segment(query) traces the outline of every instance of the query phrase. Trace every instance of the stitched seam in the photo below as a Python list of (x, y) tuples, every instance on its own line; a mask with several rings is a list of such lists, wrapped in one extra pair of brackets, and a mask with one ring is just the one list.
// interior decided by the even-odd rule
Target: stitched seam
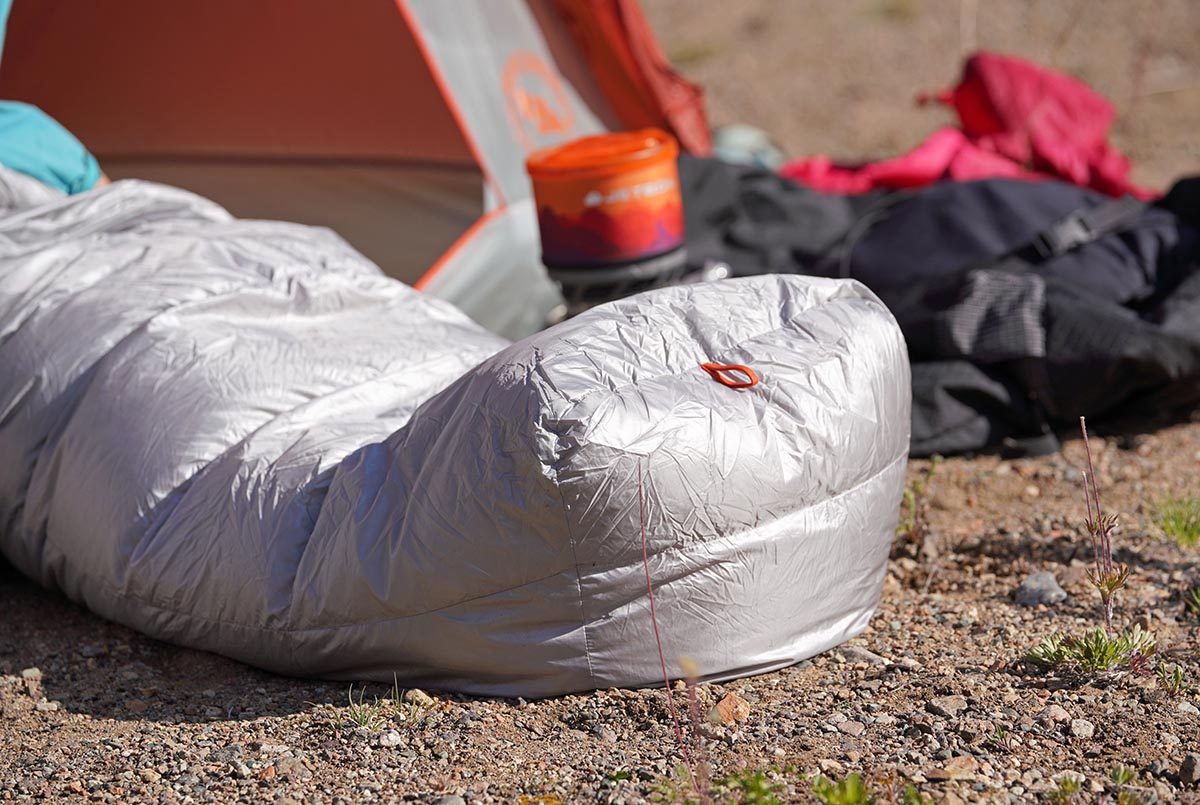
[(588, 667), (589, 677), (594, 686), (596, 680), (592, 659), (591, 639), (588, 629), (588, 621), (583, 591), (581, 567), (578, 559), (577, 544), (572, 531), (565, 497), (562, 487), (557, 481), (557, 462), (555, 462), (555, 481), (558, 493), (563, 509), (564, 523), (571, 549), (579, 600), (580, 620), (584, 643), (585, 655)]

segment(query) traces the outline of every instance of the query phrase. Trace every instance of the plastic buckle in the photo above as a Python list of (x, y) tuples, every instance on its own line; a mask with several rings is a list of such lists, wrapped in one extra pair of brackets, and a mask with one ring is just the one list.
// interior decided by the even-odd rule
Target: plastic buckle
[(1092, 231), (1080, 213), (1073, 213), (1045, 231), (1039, 233), (1033, 238), (1032, 247), (1041, 259), (1047, 259), (1060, 256), (1085, 243), (1092, 239)]

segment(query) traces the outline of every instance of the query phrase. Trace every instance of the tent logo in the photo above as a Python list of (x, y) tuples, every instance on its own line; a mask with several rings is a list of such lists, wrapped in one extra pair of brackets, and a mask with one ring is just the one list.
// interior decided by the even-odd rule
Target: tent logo
[(507, 110), (518, 139), (527, 150), (563, 140), (573, 130), (575, 123), (573, 110), (562, 80), (541, 57), (531, 51), (517, 51), (506, 61), (502, 78)]

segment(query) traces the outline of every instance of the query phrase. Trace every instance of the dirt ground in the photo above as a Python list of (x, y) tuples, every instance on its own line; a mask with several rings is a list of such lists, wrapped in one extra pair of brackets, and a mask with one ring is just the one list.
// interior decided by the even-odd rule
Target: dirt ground
[[(1115, 557), (1133, 570), (1127, 590), (1119, 595), (1115, 623), (1119, 630), (1139, 623), (1157, 639), (1157, 652), (1144, 667), (1091, 676), (1041, 670), (1022, 658), (1052, 632), (1077, 635), (1100, 624), (1097, 598), (1084, 577), (1091, 550), (1080, 536), (1082, 443), (1069, 442), (1060, 456), (1012, 461), (993, 456), (947, 459), (936, 468), (925, 495), (927, 536), (897, 542), (878, 613), (865, 633), (841, 649), (777, 673), (697, 689), (700, 721), (690, 718), (687, 692), (676, 690), (693, 766), (715, 801), (771, 802), (748, 797), (745, 786), (784, 801), (810, 801), (815, 774), (838, 780), (857, 771), (883, 801), (898, 801), (906, 784), (942, 802), (1052, 800), (1064, 776), (1084, 781), (1076, 801), (1200, 801), (1194, 755), (1200, 730), (1200, 619), (1185, 609), (1183, 594), (1197, 579), (1196, 553), (1162, 537), (1154, 523), (1155, 502), (1168, 495), (1197, 491), (1200, 422), (1149, 434), (1092, 439), (1105, 508), (1122, 516)], [(352, 708), (347, 685), (280, 678), (215, 656), (162, 644), (97, 618), (5, 571), (0, 574), (0, 800), (130, 802), (512, 802), (536, 803), (681, 801), (690, 790), (663, 690), (605, 691), (538, 702), (412, 694), (402, 706), (370, 704), (393, 693), (381, 685), (357, 688)], [(1030, 607), (1014, 603), (1013, 593), (1028, 573), (1052, 572), (1069, 597)], [(744, 719), (712, 724), (703, 715), (718, 701), (745, 708)], [(1175, 692), (1155, 673), (1158, 667), (1182, 670), (1184, 684)], [(1122, 790), (1110, 778), (1119, 765), (1134, 775)], [(909, 481), (925, 478), (930, 462), (913, 461)]]
[[(1115, 622), (1121, 630), (1137, 623), (1154, 635), (1158, 651), (1142, 666), (1099, 676), (1044, 671), (1022, 660), (1027, 652), (1054, 631), (1078, 635), (1100, 623), (1096, 597), (1084, 577), (1090, 551), (1082, 537), (1081, 442), (1069, 441), (1061, 455), (1008, 462), (994, 455), (947, 459), (936, 468), (926, 497), (928, 536), (897, 542), (879, 609), (868, 630), (846, 647), (777, 673), (697, 689), (699, 719), (688, 714), (688, 691), (676, 691), (697, 783), (718, 801), (810, 801), (818, 773), (838, 781), (859, 772), (880, 801), (900, 801), (906, 784), (936, 801), (1200, 802), (1192, 754), (1200, 749), (1200, 620), (1185, 609), (1183, 593), (1200, 579), (1194, 550), (1165, 539), (1155, 522), (1156, 503), (1169, 494), (1200, 494), (1200, 420), (1144, 435), (1103, 434), (1093, 442), (1105, 508), (1121, 515), (1115, 554), (1133, 570), (1127, 590), (1119, 594)], [(381, 685), (368, 685), (360, 708), (349, 705), (346, 684), (281, 678), (211, 655), (165, 645), (95, 617), (0, 566), (0, 801), (189, 802), (607, 802), (681, 801), (691, 789), (663, 690), (606, 691), (539, 702), (411, 693), (398, 705)], [(954, 81), (962, 52), (972, 45), (1020, 53), (1074, 72), (1114, 99), (1121, 117), (1114, 138), (1135, 160), (1137, 180), (1160, 186), (1200, 164), (1200, 6), (1181, 0), (986, 3), (907, 0), (738, 0), (643, 0), (666, 48), (689, 75), (708, 86), (712, 119), (760, 124), (793, 155), (822, 152), (851, 159), (888, 156), (913, 145), (948, 117), (910, 104), (915, 92)], [(1052, 572), (1069, 597), (1029, 608), (1012, 600), (1021, 581), (1037, 570)], [(745, 708), (744, 719), (713, 724), (703, 715), (718, 700)], [(1155, 671), (1180, 668), (1184, 681), (1176, 692)], [(914, 461), (909, 481), (923, 479), (929, 462)], [(1133, 775), (1122, 787), (1111, 778), (1118, 765)], [(1072, 801), (1070, 779), (1083, 780)]]
[(1200, 8), (1193, 0), (848, 0), (817, 2), (801, 0), (645, 0), (643, 4), (672, 62), (706, 89), (710, 116), (715, 126), (738, 121), (765, 128), (791, 157), (825, 153), (852, 162), (893, 156), (917, 145), (938, 126), (953, 122), (952, 116), (936, 106), (918, 107), (913, 100), (919, 92), (939, 89), (957, 82), (964, 55), (979, 48), (1022, 56), (1080, 77), (1112, 101), (1118, 113), (1112, 140), (1132, 158), (1134, 180), (1165, 189), (1177, 176), (1200, 172)]

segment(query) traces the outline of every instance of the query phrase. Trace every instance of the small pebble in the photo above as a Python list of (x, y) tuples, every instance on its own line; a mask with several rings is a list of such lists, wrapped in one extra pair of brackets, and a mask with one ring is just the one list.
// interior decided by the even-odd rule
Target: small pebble
[(750, 704), (733, 692), (727, 694), (710, 709), (707, 715), (708, 720), (714, 724), (729, 726), (736, 722), (745, 721), (750, 715)]
[(1041, 605), (1051, 605), (1066, 600), (1067, 594), (1059, 585), (1053, 573), (1043, 571), (1028, 575), (1021, 583), (1014, 594), (1014, 600), (1018, 605), (1030, 607)]
[(838, 731), (851, 736), (859, 736), (865, 731), (865, 725), (858, 721), (848, 720), (837, 724)]
[(935, 715), (946, 717), (953, 717), (967, 708), (967, 701), (963, 696), (957, 695), (936, 697), (926, 704), (926, 710)]
[(1161, 778), (1167, 776), (1170, 772), (1170, 767), (1166, 760), (1160, 758), (1151, 762), (1144, 770), (1148, 776)]
[(606, 725), (600, 724), (592, 728), (591, 733), (597, 738), (606, 743), (614, 744), (618, 742), (619, 737), (615, 731)]
[(837, 648), (836, 652), (841, 654), (849, 663), (864, 663), (871, 666), (884, 666), (890, 663), (887, 659), (864, 648), (853, 645), (844, 645)]
[(402, 696), (404, 703), (412, 704), (421, 707), (430, 707), (434, 705), (435, 700), (423, 691), (417, 688), (408, 689)]
[(1061, 706), (1056, 704), (1051, 704), (1042, 710), (1038, 715), (1036, 721), (1042, 724), (1054, 724), (1071, 721), (1071, 717), (1067, 710)]
[(1192, 785), (1200, 783), (1200, 754), (1192, 753), (1188, 753), (1184, 758), (1181, 764), (1178, 774), (1180, 782), (1186, 785)]

